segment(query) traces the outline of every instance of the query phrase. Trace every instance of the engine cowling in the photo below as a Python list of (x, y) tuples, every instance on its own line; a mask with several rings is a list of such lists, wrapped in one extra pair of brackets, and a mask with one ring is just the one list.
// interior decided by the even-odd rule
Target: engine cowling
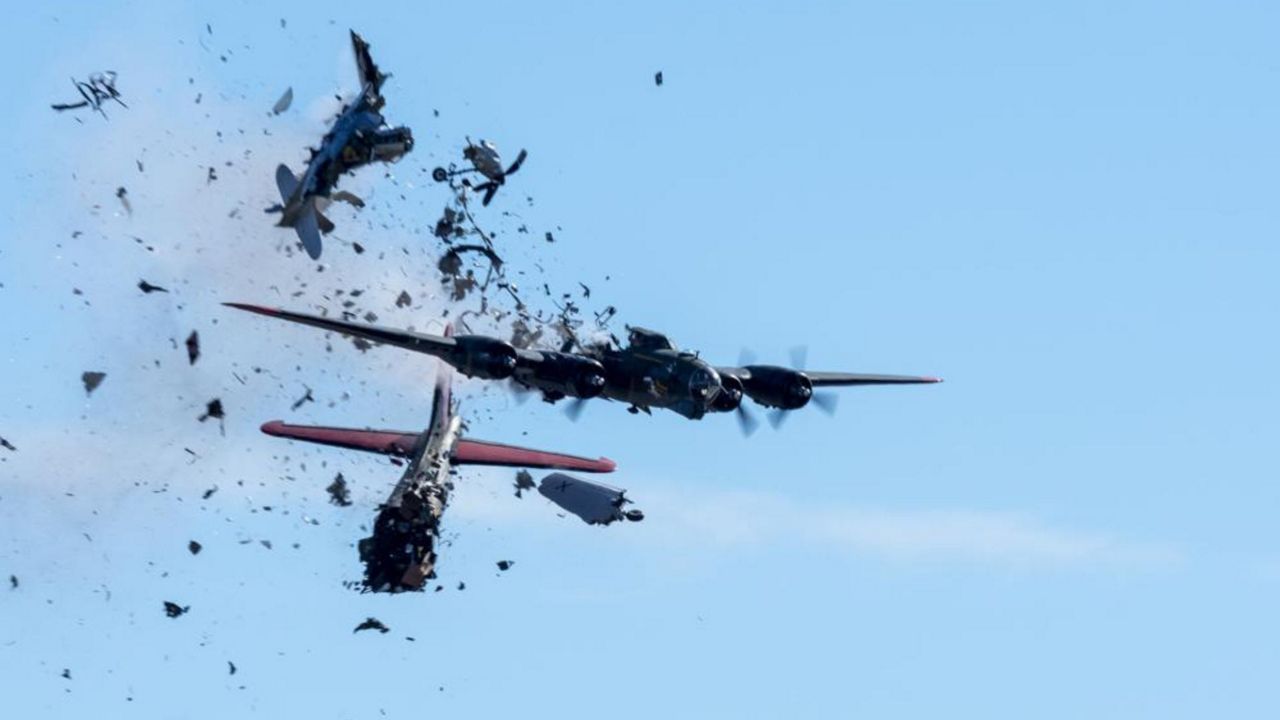
[(604, 366), (594, 359), (567, 353), (541, 351), (536, 362), (522, 359), (516, 371), (516, 379), (527, 385), (541, 390), (550, 395), (590, 398), (599, 396), (605, 388), (606, 376)]
[(504, 379), (512, 376), (517, 366), (517, 352), (514, 347), (505, 342), (484, 336), (454, 336), (456, 345), (451, 355), (450, 363), (467, 377), (478, 377), (484, 379)]
[(717, 395), (712, 404), (711, 409), (716, 412), (732, 412), (740, 406), (744, 396), (744, 384), (735, 376), (722, 373), (720, 377), (721, 381), (721, 392)]
[(743, 391), (757, 403), (765, 406), (790, 410), (804, 407), (812, 397), (813, 388), (810, 379), (801, 372), (788, 368), (773, 366), (746, 366), (750, 376), (743, 382)]

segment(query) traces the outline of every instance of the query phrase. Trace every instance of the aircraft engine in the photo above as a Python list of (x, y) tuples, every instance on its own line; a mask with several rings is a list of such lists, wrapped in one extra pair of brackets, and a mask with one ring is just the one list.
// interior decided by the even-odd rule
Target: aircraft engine
[(744, 387), (742, 382), (736, 377), (732, 375), (722, 374), (721, 379), (722, 390), (713, 401), (711, 409), (716, 412), (732, 412), (740, 406), (744, 395)]
[(789, 368), (774, 366), (746, 366), (751, 376), (743, 382), (744, 392), (756, 402), (761, 405), (789, 410), (801, 408), (810, 401), (813, 391), (812, 384), (808, 377), (801, 372)]
[(606, 382), (604, 367), (596, 360), (571, 354), (541, 351), (538, 361), (525, 361), (523, 357), (515, 373), (516, 379), (525, 384), (551, 394), (581, 398), (591, 398), (599, 396), (604, 389)]
[(483, 336), (471, 335), (453, 336), (457, 344), (448, 361), (465, 376), (486, 379), (504, 379), (512, 376), (517, 366), (517, 352), (514, 347), (502, 341)]

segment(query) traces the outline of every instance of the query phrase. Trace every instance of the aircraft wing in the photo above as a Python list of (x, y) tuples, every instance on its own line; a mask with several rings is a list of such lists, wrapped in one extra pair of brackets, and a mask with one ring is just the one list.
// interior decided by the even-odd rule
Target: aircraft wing
[(381, 73), (379, 69), (372, 59), (368, 43), (356, 32), (350, 31), (351, 38), (361, 86), (369, 89), (373, 96), (379, 96), (381, 85), (387, 76)]
[(269, 435), (344, 448), (408, 458), (412, 453), (420, 435), (419, 433), (387, 430), (364, 430), (333, 427), (292, 425), (276, 420), (261, 425), (261, 431)]
[(924, 376), (913, 376), (878, 374), (801, 371), (811, 380), (813, 387), (840, 386), (880, 385), (913, 384), (928, 384), (941, 382), (940, 378)]
[(617, 467), (614, 462), (605, 458), (593, 459), (558, 453), (531, 449), (480, 440), (460, 439), (454, 447), (453, 462), (458, 465), (481, 465), (553, 469), (603, 473), (611, 472)]
[(333, 319), (320, 316), (240, 303), (224, 303), (226, 306), (266, 316), (279, 318), (384, 344), (391, 345), (439, 357), (456, 346), (456, 341), (449, 337), (439, 336)]

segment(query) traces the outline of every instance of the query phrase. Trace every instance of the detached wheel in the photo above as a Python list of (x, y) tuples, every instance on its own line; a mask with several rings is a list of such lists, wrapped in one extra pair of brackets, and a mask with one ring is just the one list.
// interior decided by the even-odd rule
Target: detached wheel
[(437, 182), (445, 182), (448, 178), (448, 173), (443, 167), (437, 167), (432, 172), (432, 178)]

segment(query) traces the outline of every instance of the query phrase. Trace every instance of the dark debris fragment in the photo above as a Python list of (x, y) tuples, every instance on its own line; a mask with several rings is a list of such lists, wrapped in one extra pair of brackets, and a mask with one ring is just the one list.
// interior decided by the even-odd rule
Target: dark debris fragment
[(193, 555), (198, 555), (204, 547), (200, 543), (194, 540), (190, 540), (188, 546), (189, 552)]
[(656, 86), (662, 86), (664, 81), (663, 74), (662, 70), (655, 73), (654, 80)]
[(131, 215), (132, 211), (131, 205), (127, 196), (128, 193), (126, 188), (122, 186), (117, 188), (115, 195), (119, 199), (127, 214)]
[(499, 570), (504, 572), (510, 569), (515, 563), (515, 561), (505, 560), (501, 560), (496, 563)]
[(183, 615), (189, 611), (190, 606), (181, 606), (176, 603), (169, 601), (164, 601), (164, 611), (168, 618), (177, 618)]
[(332, 483), (326, 487), (326, 491), (330, 494), (330, 502), (338, 506), (345, 507), (351, 505), (350, 495), (350, 491), (344, 476), (340, 473), (338, 473)]
[(291, 410), (297, 411), (304, 403), (315, 401), (312, 390), (310, 387), (304, 385), (305, 390), (305, 394), (297, 400), (291, 405)]
[(148, 294), (155, 292), (159, 292), (168, 293), (169, 291), (163, 287), (151, 284), (144, 279), (143, 279), (138, 282), (138, 287), (143, 293)]
[(234, 662), (228, 661), (229, 675), (235, 675), (237, 672), (237, 667)]
[(1, 447), (10, 451), (16, 452), (16, 448), (11, 442), (4, 438), (0, 436), (0, 447)]
[(402, 290), (396, 299), (395, 303), (397, 307), (409, 307), (412, 303), (412, 299), (408, 292)]
[(200, 356), (200, 346), (198, 332), (193, 330), (187, 338), (185, 342), (188, 357), (190, 365), (194, 365), (197, 360)]
[(86, 394), (92, 394), (101, 384), (106, 377), (106, 373), (95, 371), (85, 371), (81, 377)]
[(526, 490), (532, 490), (536, 488), (532, 474), (527, 470), (522, 469), (517, 472), (515, 482), (515, 496), (518, 498), (522, 497), (522, 492)]
[(355, 627), (353, 634), (357, 632), (368, 630), (377, 630), (383, 634), (387, 634), (390, 630), (387, 626), (377, 619), (369, 616), (367, 619)]
[(12, 590), (17, 590), (20, 584), (19, 580), (16, 575), (11, 574), (9, 577), (9, 582)]
[(220, 398), (216, 398), (209, 401), (207, 404), (205, 413), (198, 417), (199, 422), (203, 422), (211, 418), (221, 420), (225, 419), (225, 412), (222, 404)]
[(202, 493), (202, 499), (207, 500), (213, 496), (218, 490), (217, 486), (213, 486)]

